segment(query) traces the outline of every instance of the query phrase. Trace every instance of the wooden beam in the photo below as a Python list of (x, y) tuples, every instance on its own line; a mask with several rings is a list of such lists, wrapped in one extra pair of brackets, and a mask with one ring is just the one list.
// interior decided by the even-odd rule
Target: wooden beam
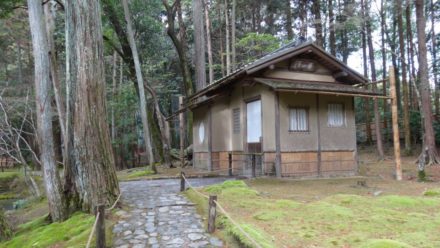
[(317, 144), (318, 142), (317, 152), (318, 168), (317, 168), (319, 178), (321, 175), (321, 139), (320, 114), (320, 103), (319, 94), (316, 94), (316, 102), (317, 120)]
[(394, 148), (395, 162), (395, 166), (396, 180), (400, 181), (402, 178), (401, 160), (400, 149), (399, 127), (398, 126), (398, 113), (397, 104), (395, 74), (394, 67), (390, 66), (389, 69), (390, 86), (391, 98), (392, 122), (393, 136)]
[(276, 175), (279, 179), (280, 178), (282, 174), (281, 169), (281, 154), (280, 135), (280, 120), (279, 101), (279, 92), (274, 92), (275, 94), (276, 99), (275, 104), (275, 130), (276, 154), (275, 163)]
[(209, 106), (208, 119), (208, 127), (209, 131), (208, 138), (208, 167), (209, 171), (211, 171), (213, 170), (212, 157), (212, 136), (213, 138), (212, 131), (212, 106)]
[(275, 89), (275, 91), (284, 92), (306, 93), (317, 94), (327, 95), (346, 96), (362, 97), (377, 98), (385, 99), (389, 99), (392, 97), (380, 95), (371, 95), (359, 94), (347, 93), (337, 92), (319, 91), (303, 90), (287, 89), (283, 89), (277, 88), (279, 89)]

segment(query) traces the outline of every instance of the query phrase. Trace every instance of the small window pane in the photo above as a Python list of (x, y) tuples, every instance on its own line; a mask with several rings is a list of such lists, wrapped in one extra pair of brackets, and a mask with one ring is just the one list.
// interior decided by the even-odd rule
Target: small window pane
[(291, 131), (308, 131), (308, 122), (307, 109), (303, 108), (291, 108), (290, 111), (290, 119), (289, 124), (290, 122), (289, 129)]
[(344, 126), (345, 122), (345, 120), (343, 104), (328, 104), (328, 125), (331, 127), (340, 127)]
[(198, 132), (199, 136), (199, 140), (201, 144), (202, 143), (204, 142), (205, 135), (205, 131), (204, 124), (202, 121), (199, 126)]

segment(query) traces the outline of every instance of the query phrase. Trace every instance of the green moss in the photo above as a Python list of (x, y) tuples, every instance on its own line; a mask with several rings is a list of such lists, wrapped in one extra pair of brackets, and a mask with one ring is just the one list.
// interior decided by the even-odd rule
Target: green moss
[(218, 194), (222, 193), (222, 191), (226, 189), (237, 188), (248, 188), (248, 187), (244, 181), (238, 180), (228, 180), (230, 181), (226, 181), (220, 184), (217, 184), (206, 187), (205, 191), (212, 193)]
[(13, 179), (17, 177), (19, 177), (20, 174), (18, 170), (16, 171), (8, 171), (0, 172), (0, 180), (9, 180)]
[[(273, 240), (268, 234), (254, 226), (249, 224), (239, 224), (242, 229), (256, 242), (262, 247), (266, 248), (270, 248), (275, 247)], [(254, 243), (236, 226), (231, 223), (226, 217), (222, 216), (220, 219), (221, 224), (225, 227), (227, 232), (235, 238), (239, 243), (241, 247), (245, 247), (250, 248), (255, 247)]]
[(2, 193), (4, 194), (0, 194), (0, 200), (15, 199), (19, 197), (16, 194), (12, 193)]
[(131, 173), (128, 175), (127, 176), (128, 179), (132, 179), (136, 178), (143, 177), (151, 175), (155, 174), (154, 173), (154, 172), (150, 170), (143, 170), (141, 171), (136, 171), (132, 173)]
[(52, 246), (61, 247), (84, 247), (86, 243), (95, 219), (95, 217), (91, 215), (83, 213), (76, 213), (70, 218), (63, 222), (59, 222), (49, 223), (47, 220), (47, 216), (40, 217), (32, 221), (19, 226), (18, 231), (14, 238), (7, 242), (0, 243), (0, 247), (16, 248), (27, 247), (48, 247)]
[(423, 195), (425, 196), (436, 197), (440, 196), (440, 188), (432, 188), (434, 189), (429, 189), (424, 192)]
[(259, 212), (253, 216), (255, 220), (268, 221), (282, 218), (286, 215), (283, 212), (279, 211), (261, 211)]
[(408, 248), (412, 247), (404, 243), (398, 241), (386, 239), (373, 239), (375, 240), (370, 240), (365, 243), (365, 244), (360, 247), (364, 248)]
[(275, 201), (275, 205), (280, 208), (295, 208), (301, 205), (300, 203), (290, 200), (287, 200), (284, 199), (280, 200)]
[(378, 203), (382, 204), (387, 207), (398, 208), (408, 208), (422, 206), (433, 206), (440, 205), (440, 199), (435, 199), (419, 197), (401, 196), (394, 195), (390, 195), (388, 196), (384, 196), (377, 199)]

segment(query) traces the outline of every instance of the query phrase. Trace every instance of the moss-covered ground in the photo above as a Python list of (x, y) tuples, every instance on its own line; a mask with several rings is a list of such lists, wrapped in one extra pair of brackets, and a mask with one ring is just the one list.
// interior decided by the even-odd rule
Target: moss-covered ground
[[(313, 180), (301, 181), (265, 179), (243, 181), (229, 181), (219, 185), (210, 186), (203, 189), (205, 194), (216, 194), (220, 203), (240, 224), (250, 235), (264, 247), (358, 247), (367, 248), (430, 247), (440, 247), (440, 240), (437, 235), (440, 228), (440, 198), (436, 184), (424, 184), (418, 185), (420, 193), (414, 189), (410, 190), (411, 195), (395, 194), (396, 190), (387, 190), (378, 186), (380, 180), (367, 181), (368, 187), (357, 187), (354, 179)], [(224, 218), (220, 217), (217, 222), (221, 229), (216, 232), (221, 236), (241, 241), (241, 246), (252, 246), (239, 230)], [(206, 200), (190, 190), (185, 193), (198, 204), (200, 211), (207, 209)], [(304, 190), (307, 186), (319, 189), (332, 188), (315, 195), (313, 190)], [(404, 187), (403, 183), (394, 184), (390, 182), (388, 187)], [(375, 197), (374, 192), (383, 191)]]
[[(47, 215), (35, 219), (19, 226), (15, 236), (10, 240), (6, 242), (0, 243), (0, 247), (9, 248), (38, 247), (44, 248), (49, 247), (55, 247), (59, 248), (66, 247), (85, 247), (95, 219), (93, 215), (78, 212), (66, 221), (62, 222), (49, 223), (47, 220)], [(108, 247), (111, 247), (111, 229), (107, 228), (106, 233)], [(106, 227), (111, 227), (111, 222), (106, 221)]]

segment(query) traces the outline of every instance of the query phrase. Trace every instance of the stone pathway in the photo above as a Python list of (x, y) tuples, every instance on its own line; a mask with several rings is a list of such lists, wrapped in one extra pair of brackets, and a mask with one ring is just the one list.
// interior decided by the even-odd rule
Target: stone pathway
[[(131, 208), (127, 211), (121, 210), (116, 213), (120, 218), (113, 230), (113, 236), (114, 247), (120, 248), (167, 247), (223, 247), (222, 241), (215, 237), (210, 236), (204, 229), (201, 217), (196, 212), (195, 206), (183, 196), (178, 193), (180, 188), (180, 180), (171, 179), (169, 180), (155, 180), (143, 181), (121, 182), (120, 185), (122, 193), (121, 201)], [(207, 185), (221, 182), (225, 180), (224, 178), (206, 178), (202, 179), (191, 179), (190, 182), (194, 187)]]

